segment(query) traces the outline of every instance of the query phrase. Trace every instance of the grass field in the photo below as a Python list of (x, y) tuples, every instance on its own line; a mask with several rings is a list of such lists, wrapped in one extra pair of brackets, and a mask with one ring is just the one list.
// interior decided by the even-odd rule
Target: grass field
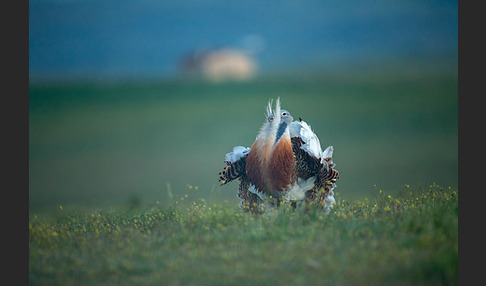
[[(424, 71), (401, 74), (346, 72), (342, 74), (260, 78), (250, 82), (232, 82), (213, 84), (201, 81), (182, 81), (31, 83), (29, 89), (29, 277), (31, 285), (250, 285), (371, 285), (457, 285), (458, 247), (458, 73), (445, 71)], [(224, 155), (236, 145), (250, 146), (263, 122), (265, 107), (269, 99), (281, 97), (282, 107), (311, 124), (323, 147), (334, 145), (333, 159), (340, 174), (336, 190), (337, 205), (327, 216), (315, 208), (307, 213), (300, 209), (293, 212), (287, 205), (260, 216), (245, 214), (238, 207), (237, 182), (220, 187), (217, 182), (219, 173), (224, 165)]]
[(422, 188), (415, 188), (405, 185), (393, 195), (379, 190), (360, 200), (348, 201), (338, 195), (337, 204), (328, 216), (318, 209), (312, 208), (307, 212), (303, 209), (292, 210), (287, 204), (276, 210), (257, 216), (244, 213), (230, 202), (214, 203), (188, 196), (176, 197), (170, 206), (164, 208), (157, 202), (150, 206), (135, 208), (78, 208), (59, 206), (41, 215), (31, 211), (29, 223), (29, 279), (31, 285), (457, 285), (458, 261), (458, 193), (456, 189), (433, 184)]
[(334, 145), (334, 161), (341, 177), (335, 190), (346, 200), (360, 199), (380, 189), (392, 194), (405, 184), (420, 188), (435, 183), (445, 186), (457, 187), (458, 157), (458, 85), (457, 74), (445, 72), (397, 75), (390, 73), (349, 75), (351, 71), (345, 75), (323, 75), (263, 78), (250, 82), (232, 82), (217, 84), (195, 81), (104, 82), (32, 83), (29, 90), (29, 208), (36, 211), (61, 205), (116, 206), (122, 204), (144, 204), (158, 201), (164, 206), (169, 206), (168, 188), (177, 196), (185, 194), (219, 203), (225, 200), (237, 205), (235, 183), (220, 187), (216, 181), (223, 165), (224, 155), (236, 145), (251, 146), (264, 120), (265, 107), (269, 99), (280, 97), (283, 105), (296, 118), (301, 117), (310, 124), (319, 137), (323, 148)]

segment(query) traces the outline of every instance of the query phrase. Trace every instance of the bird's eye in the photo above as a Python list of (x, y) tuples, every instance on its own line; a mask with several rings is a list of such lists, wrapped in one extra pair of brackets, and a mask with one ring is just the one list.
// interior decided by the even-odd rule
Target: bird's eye
[(268, 120), (270, 122), (272, 122), (274, 118), (273, 117), (269, 117)]
[(286, 116), (288, 114), (286, 112), (282, 112), (282, 116)]

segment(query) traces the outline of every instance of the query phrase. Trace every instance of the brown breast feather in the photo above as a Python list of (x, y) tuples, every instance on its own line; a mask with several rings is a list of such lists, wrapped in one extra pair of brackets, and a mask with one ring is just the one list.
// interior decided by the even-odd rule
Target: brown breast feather
[(263, 169), (265, 163), (261, 148), (261, 144), (258, 144), (258, 141), (255, 141), (252, 146), (248, 155), (246, 165), (247, 177), (249, 182), (255, 186), (258, 190), (263, 192), (265, 188), (265, 180), (264, 176)]
[(283, 191), (289, 184), (293, 184), (296, 180), (295, 169), (295, 161), (290, 138), (287, 136), (283, 136), (278, 142), (273, 151), (270, 160), (268, 167), (268, 172), (270, 176), (271, 182), (271, 186), (269, 186), (272, 190)]

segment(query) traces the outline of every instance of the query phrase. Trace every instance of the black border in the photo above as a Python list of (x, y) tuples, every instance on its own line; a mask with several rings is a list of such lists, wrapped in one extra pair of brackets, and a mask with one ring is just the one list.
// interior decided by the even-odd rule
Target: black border
[(28, 162), (29, 146), (28, 142), (29, 132), (28, 124), (29, 118), (29, 107), (28, 103), (29, 83), (28, 79), (29, 67), (29, 59), (28, 55), (29, 45), (29, 1), (12, 1), (3, 6), (2, 29), (2, 83), (4, 84), (2, 102), (2, 152), (7, 158), (3, 162), (3, 177), (2, 200), (4, 204), (2, 209), (3, 227), (2, 235), (4, 239), (2, 244), (7, 255), (2, 255), (5, 267), (2, 277), (6, 284), (27, 285), (29, 280), (29, 261), (29, 233), (28, 228), (29, 214), (28, 199), (29, 181), (28, 174), (29, 166)]

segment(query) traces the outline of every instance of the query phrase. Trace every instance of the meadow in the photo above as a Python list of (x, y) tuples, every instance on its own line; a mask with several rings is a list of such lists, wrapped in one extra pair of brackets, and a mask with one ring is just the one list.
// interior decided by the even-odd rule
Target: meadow
[(115, 206), (121, 204), (144, 204), (159, 201), (164, 205), (170, 201), (167, 190), (171, 190), (175, 196), (189, 192), (193, 196), (219, 202), (227, 200), (237, 205), (236, 184), (218, 186), (218, 174), (224, 165), (224, 155), (237, 145), (251, 146), (265, 118), (265, 106), (270, 99), (281, 98), (282, 104), (293, 116), (307, 121), (319, 137), (322, 147), (334, 146), (334, 161), (341, 176), (336, 189), (346, 200), (358, 199), (380, 189), (392, 194), (405, 184), (421, 187), (434, 183), (457, 188), (458, 158), (458, 89), (457, 73), (440, 72), (395, 74), (391, 73), (347, 75), (326, 74), (322, 75), (260, 78), (249, 82), (230, 82), (215, 84), (202, 81), (164, 80), (141, 82), (137, 81), (113, 82), (107, 81), (55, 83), (31, 83), (29, 90), (29, 209), (37, 211), (62, 205)]
[(458, 193), (456, 189), (433, 184), (423, 188), (413, 188), (405, 184), (395, 196), (380, 190), (361, 200), (349, 201), (338, 197), (335, 207), (326, 215), (316, 207), (292, 209), (287, 203), (262, 215), (249, 215), (230, 202), (211, 203), (203, 199), (195, 200), (188, 195), (181, 196), (168, 207), (162, 207), (159, 203), (134, 209), (120, 207), (103, 209), (76, 208), (60, 206), (42, 215), (31, 214), (29, 222), (29, 285), (260, 285), (457, 285), (458, 263)]
[[(227, 82), (217, 84), (195, 80), (32, 82), (29, 87), (29, 279), (31, 285), (246, 285), (290, 284), (295, 285), (457, 285), (458, 258), (458, 73), (440, 69), (397, 73), (352, 73), (264, 77), (248, 82)], [(284, 108), (308, 122), (319, 137), (322, 147), (335, 146), (333, 160), (340, 175), (335, 191), (337, 204), (328, 215), (316, 208), (293, 210), (287, 205), (259, 216), (244, 213), (238, 207), (237, 182), (219, 186), (218, 175), (224, 165), (224, 155), (236, 145), (251, 146), (262, 123), (267, 102), (279, 96)]]

